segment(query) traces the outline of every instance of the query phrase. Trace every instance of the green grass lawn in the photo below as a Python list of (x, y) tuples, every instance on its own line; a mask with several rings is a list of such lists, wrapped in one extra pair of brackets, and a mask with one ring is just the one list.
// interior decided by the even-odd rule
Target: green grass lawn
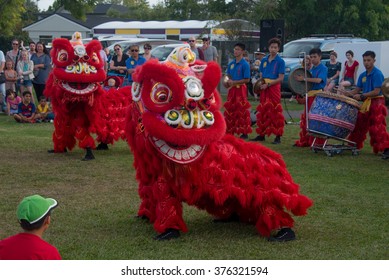
[[(184, 217), (189, 229), (180, 239), (166, 242), (158, 242), (151, 239), (155, 234), (152, 225), (135, 217), (139, 204), (132, 156), (125, 142), (118, 142), (107, 151), (95, 151), (96, 160), (88, 162), (80, 161), (85, 152), (77, 148), (67, 154), (48, 154), (47, 150), (52, 148), (51, 135), (54, 127), (51, 123), (33, 124), (18, 124), (6, 115), (0, 115), (0, 192), (2, 200), (0, 204), (0, 240), (21, 230), (16, 221), (16, 206), (23, 197), (36, 193), (57, 199), (60, 205), (53, 213), (52, 225), (44, 237), (58, 248), (64, 259), (271, 259), (389, 259), (389, 228), (388, 224), (389, 202), (389, 161), (381, 160), (380, 156), (373, 154), (370, 146), (365, 147), (358, 156), (352, 156), (349, 151), (333, 157), (327, 157), (323, 152), (313, 153), (310, 149), (292, 147), (293, 142), (297, 139), (299, 130), (298, 125), (287, 125), (281, 145), (272, 145), (269, 138), (264, 144), (282, 154), (295, 181), (301, 185), (301, 192), (315, 201), (307, 216), (296, 218), (297, 241), (281, 244), (273, 244), (260, 237), (253, 226), (235, 223), (227, 224), (215, 224), (207, 213), (192, 207), (184, 206)], [(301, 105), (295, 104), (296, 108), (302, 109)]]

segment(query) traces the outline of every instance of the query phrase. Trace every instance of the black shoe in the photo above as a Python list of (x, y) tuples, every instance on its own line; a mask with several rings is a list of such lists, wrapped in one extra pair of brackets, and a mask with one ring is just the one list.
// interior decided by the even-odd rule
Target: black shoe
[(292, 241), (296, 239), (294, 231), (290, 228), (282, 228), (276, 235), (268, 238), (268, 241), (273, 242), (283, 242)]
[[(50, 153), (58, 153), (53, 149), (51, 149), (46, 152)], [(67, 153), (67, 149), (65, 148), (63, 151), (63, 153)]]
[(265, 141), (265, 136), (260, 136), (259, 134), (256, 138), (252, 139), (249, 140), (251, 141)]
[(149, 221), (149, 218), (145, 215), (136, 215), (138, 216), (134, 216), (138, 219), (145, 220)]
[(248, 139), (248, 135), (247, 134), (243, 134), (239, 137), (242, 139)]
[(389, 159), (389, 148), (386, 148), (383, 153), (382, 155), (382, 159), (387, 160), (385, 159)]
[(162, 241), (165, 240), (175, 239), (180, 237), (180, 233), (179, 230), (175, 229), (167, 229), (165, 232), (154, 237), (154, 240)]
[(100, 142), (96, 148), (96, 150), (108, 150), (109, 148), (107, 144), (102, 142), (101, 143)]
[(92, 152), (92, 149), (90, 148), (86, 148), (86, 153), (83, 159), (81, 160), (83, 161), (87, 161), (94, 160), (95, 158)]
[(218, 219), (218, 218), (213, 220), (214, 223), (227, 223), (236, 222), (240, 222), (240, 221), (239, 217), (237, 213), (232, 213), (230, 217), (223, 219)]
[(273, 144), (281, 144), (281, 136), (276, 136), (276, 137), (272, 143)]

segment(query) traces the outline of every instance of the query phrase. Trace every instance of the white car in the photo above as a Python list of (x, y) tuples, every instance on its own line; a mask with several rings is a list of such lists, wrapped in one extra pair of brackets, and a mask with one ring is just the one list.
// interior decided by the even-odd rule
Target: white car
[(158, 46), (151, 51), (151, 55), (156, 58), (161, 62), (162, 62), (166, 61), (168, 57), (172, 52), (175, 48), (185, 46), (189, 46), (189, 45), (185, 43), (182, 43), (178, 44), (167, 44)]

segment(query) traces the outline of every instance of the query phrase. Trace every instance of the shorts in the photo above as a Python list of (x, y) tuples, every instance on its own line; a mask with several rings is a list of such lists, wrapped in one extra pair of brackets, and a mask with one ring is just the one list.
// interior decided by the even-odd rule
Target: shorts
[(24, 80), (22, 81), (24, 82), (20, 81), (20, 85), (26, 87), (31, 87), (32, 85), (32, 80)]
[(338, 85), (339, 81), (338, 77), (337, 79), (334, 79), (329, 82), (332, 83), (335, 85)]
[(354, 79), (349, 77), (345, 77), (344, 80), (345, 81), (351, 82), (349, 83), (352, 85), (354, 85)]

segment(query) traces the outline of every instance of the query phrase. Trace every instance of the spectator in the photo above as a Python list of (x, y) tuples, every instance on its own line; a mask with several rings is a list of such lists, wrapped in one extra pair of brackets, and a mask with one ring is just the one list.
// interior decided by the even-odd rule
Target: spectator
[(25, 231), (2, 240), (0, 240), (0, 260), (60, 260), (61, 256), (56, 248), (42, 239), (43, 235), (50, 225), (51, 223), (51, 211), (58, 206), (57, 200), (50, 198), (45, 198), (39, 195), (33, 195), (24, 198), (17, 207), (17, 216), (20, 226)]
[(43, 95), (47, 80), (49, 76), (51, 69), (51, 59), (45, 46), (43, 42), (39, 42), (35, 45), (37, 50), (36, 53), (32, 55), (31, 59), (34, 65), (34, 70), (33, 72), (35, 77), (32, 81), (36, 96), (38, 101)]
[[(0, 112), (1, 110), (5, 111), (6, 105), (6, 95), (5, 97), (6, 91), (6, 87), (5, 83), (1, 83), (0, 86)], [(0, 73), (4, 73), (5, 63), (5, 59), (4, 54), (0, 49)]]
[(114, 88), (115, 89), (119, 87), (116, 84), (116, 80), (114, 78), (110, 78), (105, 82), (107, 83), (105, 87), (104, 85), (104, 90), (108, 91), (109, 90), (112, 88)]
[(23, 94), (23, 98), (22, 102), (18, 105), (18, 113), (14, 114), (14, 118), (17, 122), (24, 123), (34, 123), (35, 121), (34, 117), (35, 117), (36, 108), (34, 104), (34, 103), (31, 102), (31, 93), (28, 91), (24, 91)]
[(225, 109), (224, 116), (226, 120), (228, 134), (241, 134), (239, 138), (248, 139), (248, 134), (252, 132), (251, 125), (251, 121), (249, 109), (251, 106), (247, 99), (247, 91), (246, 84), (250, 79), (250, 66), (243, 57), (243, 54), (245, 50), (245, 45), (242, 43), (237, 43), (234, 47), (234, 55), (235, 59), (228, 64), (227, 71), (228, 79), (225, 85), (228, 89), (227, 101), (224, 105)]
[(126, 65), (126, 61), (129, 57), (128, 55), (123, 53), (122, 50), (121, 46), (119, 44), (115, 44), (114, 47), (115, 54), (112, 58), (110, 62), (110, 71), (112, 75), (126, 76), (127, 69)]
[(54, 115), (49, 105), (45, 96), (41, 96), (39, 101), (39, 105), (37, 106), (36, 111), (35, 117), (34, 117), (37, 122), (48, 122), (54, 119)]
[(285, 70), (285, 62), (278, 54), (281, 47), (281, 41), (277, 38), (273, 38), (268, 41), (269, 55), (262, 59), (260, 66), (260, 78), (263, 78), (265, 82), (261, 86), (260, 102), (257, 108), (257, 127), (256, 131), (258, 135), (253, 141), (265, 141), (265, 135), (269, 136), (273, 134), (276, 136), (272, 144), (280, 144), (282, 135), (283, 135), (285, 122), (281, 102), (281, 84), (284, 78)]
[(190, 44), (190, 50), (191, 48), (192, 52), (196, 54), (196, 59), (205, 60), (203, 50), (199, 47), (196, 46), (196, 41), (195, 37), (191, 36), (188, 40), (189, 46)]
[(132, 85), (133, 82), (132, 75), (134, 72), (137, 66), (143, 65), (146, 61), (145, 57), (139, 56), (139, 46), (137, 45), (133, 45), (130, 47), (130, 51), (131, 55), (126, 61), (127, 72), (128, 74), (127, 84)]
[(7, 114), (8, 113), (9, 116), (13, 116), (13, 115), (18, 113), (18, 108), (19, 104), (23, 101), (22, 100), (19, 96), (18, 97), (14, 89), (8, 89), (6, 92)]
[[(311, 78), (307, 78), (302, 75), (295, 75), (294, 78), (298, 81), (302, 81), (309, 82), (313, 84), (312, 89), (308, 92), (307, 96), (308, 100), (308, 108), (304, 108), (300, 121), (300, 139), (295, 142), (294, 146), (299, 147), (305, 147), (309, 146), (313, 143), (314, 137), (308, 135), (307, 131), (306, 112), (309, 111), (312, 104), (318, 92), (322, 92), (326, 84), (328, 71), (326, 66), (321, 63), (321, 50), (318, 48), (312, 48), (309, 53), (312, 66), (310, 70), (312, 76)], [(320, 144), (325, 143), (320, 141), (324, 139), (317, 139), (315, 143), (319, 145)]]
[[(29, 57), (31, 60), (31, 56), (36, 52), (36, 46), (35, 42), (31, 41), (30, 43), (29, 41), (29, 47), (28, 54), (29, 52)], [(23, 44), (23, 41), (21, 41), (21, 46), (22, 50), (26, 50), (26, 49)]]
[(152, 48), (151, 44), (147, 43), (145, 44), (144, 45), (144, 52), (143, 56), (147, 62), (149, 60), (152, 58), (153, 58), (155, 57), (151, 55), (151, 52)]
[(349, 50), (346, 53), (347, 60), (345, 63), (345, 69), (343, 73), (342, 78), (340, 81), (339, 85), (339, 89), (343, 90), (346, 87), (353, 86), (355, 83), (357, 79), (357, 74), (359, 66), (359, 62), (355, 60), (354, 59), (354, 55), (353, 51)]
[(338, 85), (340, 72), (341, 70), (341, 63), (337, 61), (337, 53), (334, 51), (330, 53), (330, 60), (326, 62), (326, 66), (328, 70), (326, 87), (325, 85), (324, 91), (332, 91), (333, 88)]
[(17, 73), (14, 69), (13, 61), (11, 60), (7, 60), (5, 65), (5, 69), (4, 72), (6, 80), (5, 84), (5, 88), (6, 90), (11, 89), (14, 91), (16, 91), (16, 83), (18, 79), (18, 77)]
[(359, 101), (363, 102), (361, 109), (358, 113), (356, 125), (354, 129), (351, 133), (348, 139), (356, 143), (358, 149), (362, 149), (366, 135), (369, 131), (370, 139), (370, 143), (373, 148), (373, 153), (383, 152), (382, 157), (384, 159), (389, 159), (389, 135), (387, 131), (387, 127), (385, 118), (387, 114), (387, 109), (385, 105), (385, 99), (382, 93), (381, 89), (384, 79), (382, 72), (374, 65), (376, 54), (372, 51), (366, 51), (363, 55), (363, 63), (366, 71), (361, 74), (357, 82), (356, 88), (350, 91), (342, 90), (342, 93)]
[(13, 39), (15, 40), (12, 40), (12, 50), (8, 51), (6, 54), (6, 59), (8, 60), (12, 60), (16, 71), (17, 71), (17, 64), (20, 57), (19, 42), (17, 39)]
[(206, 36), (202, 38), (203, 44), (202, 50), (204, 54), (204, 61), (209, 62), (209, 61), (213, 61), (217, 62), (218, 58), (218, 55), (216, 47), (210, 45), (210, 41), (208, 37)]
[(21, 59), (18, 61), (17, 70), (20, 81), (20, 88), (21, 92), (23, 92), (27, 90), (31, 93), (32, 102), (35, 103), (34, 98), (32, 94), (32, 80), (34, 77), (33, 70), (34, 72), (34, 65), (33, 61), (30, 60), (28, 56), (28, 52), (25, 50), (21, 52)]

